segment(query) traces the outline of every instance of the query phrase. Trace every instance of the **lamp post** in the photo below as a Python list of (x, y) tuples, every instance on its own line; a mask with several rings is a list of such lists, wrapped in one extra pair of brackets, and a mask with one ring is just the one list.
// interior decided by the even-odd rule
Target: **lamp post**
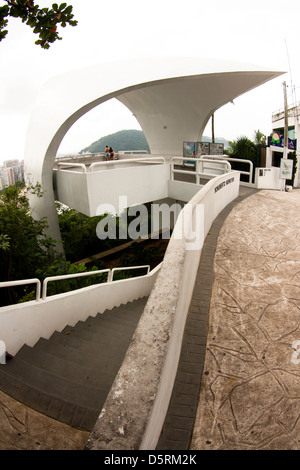
[[(287, 160), (288, 150), (288, 113), (287, 94), (287, 88), (286, 81), (283, 82), (284, 98), (284, 139), (283, 158)], [(283, 186), (282, 190), (285, 191), (286, 187), (286, 179), (282, 179), (282, 186)]]
[(285, 81), (283, 82), (284, 92), (284, 150), (283, 154), (284, 158), (287, 158), (288, 148), (288, 113), (287, 94), (287, 86)]

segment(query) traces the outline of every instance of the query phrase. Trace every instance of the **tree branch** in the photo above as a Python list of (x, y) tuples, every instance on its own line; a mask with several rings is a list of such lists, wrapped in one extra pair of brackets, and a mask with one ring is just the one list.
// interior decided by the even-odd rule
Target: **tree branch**
[(59, 5), (55, 3), (52, 4), (52, 8), (40, 8), (39, 5), (35, 5), (33, 0), (2, 0), (7, 4), (1, 7), (0, 8), (0, 41), (6, 37), (9, 30), (5, 29), (8, 23), (8, 18), (11, 17), (20, 18), (24, 24), (25, 23), (33, 29), (34, 34), (38, 34), (39, 38), (35, 43), (45, 49), (49, 49), (50, 45), (57, 40), (63, 39), (58, 35), (57, 28), (58, 24), (64, 27), (67, 25), (76, 26), (78, 22), (72, 18), (75, 18), (72, 12), (73, 7), (64, 3)]

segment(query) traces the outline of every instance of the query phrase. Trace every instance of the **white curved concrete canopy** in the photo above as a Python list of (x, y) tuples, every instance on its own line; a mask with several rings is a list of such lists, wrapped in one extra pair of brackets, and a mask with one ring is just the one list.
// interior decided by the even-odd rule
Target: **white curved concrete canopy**
[(60, 235), (55, 208), (52, 184), (52, 172), (54, 160), (61, 141), (74, 122), (90, 110), (111, 98), (117, 98), (132, 111), (144, 132), (152, 154), (181, 155), (183, 141), (197, 141), (201, 139), (202, 133), (210, 117), (215, 110), (242, 94), (282, 74), (282, 72), (249, 65), (197, 58), (160, 58), (154, 59), (123, 61), (106, 66), (102, 64), (70, 72), (55, 78), (46, 83), (39, 93), (30, 118), (24, 157), (26, 174), (35, 182), (39, 181), (46, 192), (42, 200), (31, 200), (33, 216), (38, 218), (47, 216), (49, 225), (49, 235), (60, 242)]

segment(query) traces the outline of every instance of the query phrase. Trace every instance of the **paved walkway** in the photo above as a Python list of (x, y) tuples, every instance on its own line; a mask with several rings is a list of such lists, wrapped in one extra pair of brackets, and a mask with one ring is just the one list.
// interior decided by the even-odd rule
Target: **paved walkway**
[[(288, 192), (260, 191), (243, 200), (230, 212), (221, 228), (218, 240), (213, 240), (215, 255), (212, 277), (213, 287), (209, 311), (209, 321), (205, 346), (205, 360), (194, 376), (201, 378), (198, 406), (196, 410), (186, 401), (185, 411), (193, 410), (193, 416), (187, 421), (190, 428), (190, 449), (196, 450), (237, 449), (300, 449), (300, 244), (300, 190)], [(76, 430), (38, 414), (0, 393), (0, 449), (41, 449), (46, 450), (83, 449), (89, 434)], [(198, 354), (190, 352), (190, 344), (185, 350), (185, 354)], [(202, 285), (203, 292), (207, 289)]]
[(199, 403), (191, 445), (191, 449), (256, 450), (300, 450), (300, 348), (298, 355), (297, 349), (300, 345), (300, 190), (289, 192), (261, 191), (244, 200), (231, 211), (221, 230), (216, 249), (214, 268), (214, 281), (210, 312), (206, 356), (200, 391)]
[(0, 391), (0, 450), (83, 450), (90, 433), (77, 430), (45, 416), (21, 404)]
[(157, 446), (157, 450), (184, 450), (189, 449), (192, 436), (197, 408), (206, 352), (206, 347), (212, 290), (214, 277), (214, 262), (218, 237), (221, 229), (232, 209), (245, 198), (257, 192), (255, 189), (240, 187), (239, 196), (224, 208), (213, 223), (205, 240), (197, 273), (191, 301), (187, 316), (178, 369), (168, 411)]

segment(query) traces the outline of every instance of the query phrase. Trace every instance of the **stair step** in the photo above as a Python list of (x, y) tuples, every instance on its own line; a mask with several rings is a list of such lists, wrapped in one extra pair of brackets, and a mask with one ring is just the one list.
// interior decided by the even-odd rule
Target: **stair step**
[(33, 409), (51, 418), (80, 429), (91, 431), (99, 415), (99, 409), (93, 408), (81, 407), (58, 398), (52, 396), (46, 392), (42, 392), (32, 385), (21, 382), (13, 376), (10, 375), (5, 372), (3, 366), (0, 369), (0, 388), (7, 394), (11, 396), (16, 400)]
[(77, 348), (71, 347), (71, 345), (60, 344), (59, 342), (52, 342), (43, 338), (42, 337), (34, 347), (34, 349), (39, 355), (39, 351), (43, 351), (51, 355), (55, 358), (60, 358), (68, 361), (71, 356), (74, 362), (82, 366), (88, 363), (90, 367), (95, 369), (95, 373), (104, 365), (106, 360), (106, 367), (108, 367), (111, 353), (106, 351), (108, 350), (102, 351), (99, 347), (97, 354), (93, 354), (87, 351), (83, 352)]
[(95, 317), (89, 317), (87, 320), (78, 322), (77, 325), (89, 324), (90, 325), (102, 325), (108, 324), (120, 326), (122, 325), (127, 326), (125, 325), (132, 326), (136, 326), (141, 315), (135, 314), (135, 316), (131, 314), (126, 316), (125, 314), (120, 316), (112, 313), (113, 314), (108, 315), (100, 314), (100, 313)]
[(82, 331), (83, 338), (87, 335), (92, 339), (90, 340), (95, 340), (99, 343), (104, 342), (111, 338), (122, 341), (127, 335), (132, 335), (136, 328), (138, 322), (133, 322), (119, 323), (112, 319), (98, 319), (97, 321), (93, 322), (77, 323), (74, 327), (68, 326), (62, 330), (62, 337), (69, 336), (75, 333), (81, 333)]
[[(42, 343), (36, 345), (36, 350), (43, 350), (47, 352), (54, 351), (59, 347), (59, 351), (63, 351), (61, 356), (66, 360), (74, 356), (74, 361), (78, 359), (78, 355), (80, 355), (88, 360), (90, 365), (94, 364), (94, 368), (107, 373), (109, 367), (115, 370), (123, 359), (130, 342), (127, 335), (117, 339), (110, 335), (109, 335), (102, 340), (96, 335), (95, 336), (91, 335), (89, 331), (71, 331), (69, 335), (62, 336), (61, 333), (54, 333), (48, 341), (46, 350), (42, 345)], [(85, 363), (81, 359), (81, 364)], [(75, 357), (75, 352), (77, 353)]]
[(72, 329), (68, 330), (68, 334), (64, 334), (55, 332), (49, 340), (52, 343), (63, 345), (67, 347), (78, 349), (84, 353), (89, 353), (98, 357), (102, 354), (111, 356), (111, 355), (116, 353), (123, 345), (128, 346), (128, 336), (130, 336), (130, 331), (123, 332), (121, 331), (116, 332), (111, 328), (101, 332), (101, 336), (99, 336), (98, 332), (83, 329), (81, 330)]
[(131, 316), (131, 317), (136, 313), (140, 318), (140, 313), (144, 308), (147, 302), (148, 298), (149, 297), (143, 297), (127, 303), (126, 304), (122, 304), (109, 310), (105, 310), (103, 313), (104, 317), (106, 315), (110, 317), (116, 315), (119, 317), (123, 316)]
[(147, 298), (143, 298), (89, 318), (84, 322), (78, 322), (74, 327), (68, 326), (61, 332), (54, 332), (49, 339), (42, 338), (32, 347), (24, 345), (14, 358), (9, 358), (6, 364), (0, 367), (0, 389), (20, 402), (46, 415), (72, 426), (91, 431), (99, 415), (117, 373), (121, 365), (145, 305)]
[(5, 368), (5, 372), (10, 376), (12, 376), (22, 383), (27, 385), (34, 384), (37, 390), (46, 392), (56, 398), (62, 399), (75, 404), (76, 405), (91, 408), (98, 408), (101, 401), (101, 396), (102, 390), (96, 389), (92, 387), (68, 380), (55, 374), (39, 368), (29, 363), (26, 363), (17, 357), (15, 357), (11, 362), (9, 367)]
[(48, 353), (40, 349), (38, 353), (35, 349), (26, 345), (21, 348), (18, 354), (18, 359), (23, 361), (25, 363), (29, 363), (48, 372), (71, 381), (93, 387), (100, 390), (105, 388), (104, 384), (111, 380), (113, 374), (109, 374), (105, 371), (99, 370), (99, 365), (97, 369), (92, 367), (92, 362), (87, 362), (87, 358), (84, 358), (83, 364), (78, 364), (78, 362), (74, 362), (72, 356), (69, 355), (66, 359)]
[(121, 317), (120, 321), (116, 318), (102, 318), (100, 313), (97, 318), (98, 319), (88, 320), (84, 322), (80, 321), (74, 326), (67, 325), (62, 331), (63, 334), (68, 334), (72, 331), (77, 331), (83, 329), (87, 329), (93, 333), (101, 335), (101, 331), (105, 332), (111, 330), (112, 334), (116, 333), (118, 335), (126, 328), (130, 331), (135, 330), (138, 322), (134, 319), (129, 320), (123, 320)]
[(111, 310), (105, 310), (101, 315), (100, 313), (92, 318), (91, 316), (86, 320), (96, 321), (96, 322), (102, 319), (116, 320), (119, 319), (121, 321), (125, 320), (129, 322), (134, 322), (138, 321), (145, 306), (147, 301), (147, 297), (144, 297), (133, 302), (125, 304), (120, 305), (119, 307), (116, 307)]

